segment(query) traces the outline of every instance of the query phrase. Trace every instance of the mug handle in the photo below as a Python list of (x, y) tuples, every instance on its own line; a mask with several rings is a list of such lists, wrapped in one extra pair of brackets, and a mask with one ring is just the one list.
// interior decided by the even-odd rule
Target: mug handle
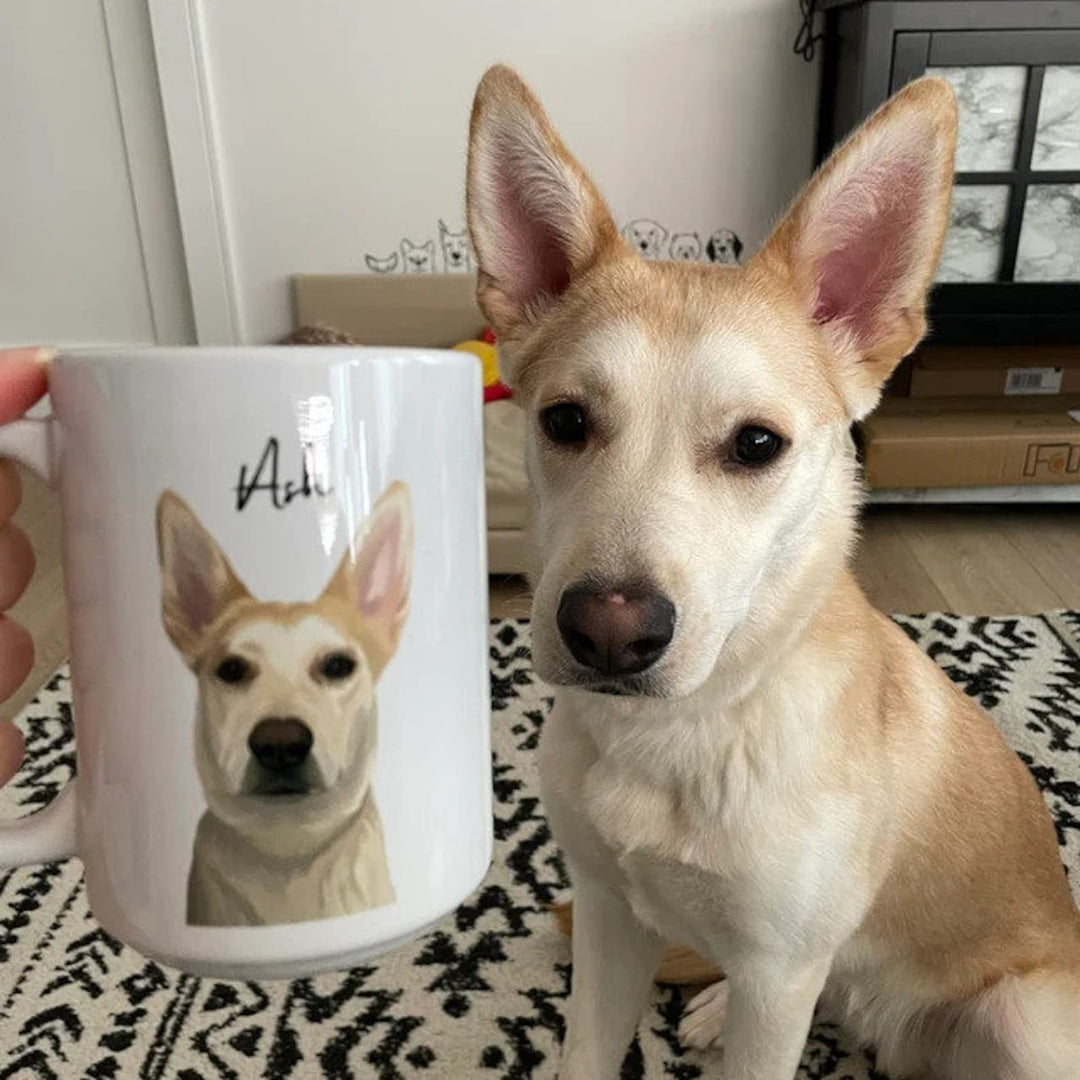
[[(71, 780), (44, 809), (16, 820), (0, 822), (0, 868), (7, 869), (38, 862), (52, 861), (74, 855), (76, 848), (76, 814), (75, 781)], [(21, 419), (0, 428), (0, 457), (13, 458), (37, 474), (51, 487), (55, 481), (52, 420), (48, 419)]]

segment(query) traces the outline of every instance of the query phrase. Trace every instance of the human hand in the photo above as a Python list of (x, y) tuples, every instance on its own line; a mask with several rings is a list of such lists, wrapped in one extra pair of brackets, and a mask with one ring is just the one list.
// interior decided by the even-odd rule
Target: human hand
[[(7, 612), (22, 595), (34, 573), (35, 561), (33, 551), (26, 536), (11, 520), (21, 501), (21, 481), (15, 465), (7, 460), (0, 460), (0, 612)], [(47, 391), (49, 351), (35, 348), (0, 349), (0, 424), (11, 422), (21, 417)], [(0, 701), (6, 700), (18, 689), (32, 668), (34, 656), (33, 642), (24, 627), (0, 614)], [(23, 736), (10, 721), (0, 719), (0, 784), (5, 783), (17, 771), (23, 755)]]

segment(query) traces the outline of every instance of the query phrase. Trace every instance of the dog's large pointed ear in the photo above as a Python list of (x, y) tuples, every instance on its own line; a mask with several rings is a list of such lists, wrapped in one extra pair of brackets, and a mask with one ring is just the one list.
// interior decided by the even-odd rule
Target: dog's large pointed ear
[(411, 578), (413, 540), (411, 502), (407, 486), (399, 480), (390, 486), (377, 501), (370, 515), (357, 536), (353, 550), (346, 552), (323, 594), (344, 601), (355, 609), (378, 630), (388, 648), (387, 659), (396, 647), (408, 613)]
[(162, 575), (162, 612), (165, 629), (173, 644), (189, 663), (193, 663), (200, 652), (206, 631), (231, 603), (250, 595), (217, 544), (184, 501), (172, 491), (167, 491), (160, 497), (157, 507), (157, 536), (159, 559)]
[(478, 302), (504, 346), (524, 335), (532, 321), (576, 279), (587, 272), (604, 254), (624, 249), (615, 224), (598, 191), (558, 136), (535, 97), (516, 73), (506, 66), (494, 66), (484, 75), (476, 93), (471, 118), (467, 176), (467, 219), (478, 268)]
[(880, 388), (898, 362), (913, 349), (926, 332), (925, 305), (947, 227), (956, 136), (956, 103), (946, 82), (930, 77), (912, 82), (872, 115), (830, 158), (811, 181), (753, 261), (790, 278), (808, 315), (821, 329), (841, 369), (839, 380), (852, 418), (861, 418), (877, 404)]

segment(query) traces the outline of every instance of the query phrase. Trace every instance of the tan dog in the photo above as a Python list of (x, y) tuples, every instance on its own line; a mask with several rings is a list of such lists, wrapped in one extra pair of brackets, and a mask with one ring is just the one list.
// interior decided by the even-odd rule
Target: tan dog
[(700, 1044), (723, 1039), (726, 1080), (792, 1080), (822, 990), (891, 1076), (981, 1080), (1076, 1080), (1080, 1075), (1080, 929), (1047, 810), (1031, 777), (989, 720), (894, 624), (871, 608), (847, 569), (859, 496), (850, 425), (873, 409), (888, 373), (925, 333), (924, 304), (946, 230), (956, 126), (955, 101), (944, 82), (925, 78), (904, 88), (833, 155), (745, 268), (644, 261), (624, 243), (600, 196), (514, 72), (496, 67), (481, 81), (472, 116), (468, 179), (468, 216), (479, 267), (479, 301), (500, 338), (500, 359), (529, 417), (527, 461), (538, 509), (533, 642), (538, 673), (560, 687), (542, 737), (540, 769), (546, 806), (575, 883), (572, 993), (561, 1080), (608, 1080), (617, 1076), (667, 939), (683, 943), (722, 967), (728, 979), (702, 996), (685, 1030)]
[(188, 923), (199, 925), (277, 924), (343, 915), (394, 902), (381, 822), (371, 785), (377, 737), (375, 684), (396, 649), (408, 609), (412, 540), (411, 514), (407, 487), (396, 482), (384, 493), (322, 594), (311, 603), (262, 602), (252, 598), (221, 550), (185, 503), (170, 491), (160, 497), (157, 519), (164, 624), (169, 637), (197, 677), (196, 760), (208, 807), (198, 826), (188, 888)]

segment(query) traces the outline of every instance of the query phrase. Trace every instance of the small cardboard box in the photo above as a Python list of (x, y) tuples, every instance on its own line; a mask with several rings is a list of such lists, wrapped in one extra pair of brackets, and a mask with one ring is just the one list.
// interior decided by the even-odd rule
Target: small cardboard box
[(919, 398), (954, 396), (1010, 396), (1080, 394), (1080, 346), (1010, 348), (986, 347), (938, 347), (922, 348), (914, 356), (909, 383), (908, 396)]
[(349, 334), (360, 343), (368, 345), (403, 345), (427, 347), (447, 347), (478, 336), (486, 323), (476, 303), (476, 277), (471, 274), (358, 274), (354, 275), (295, 275), (292, 280), (296, 326), (322, 323)]
[(861, 440), (866, 481), (872, 489), (1080, 483), (1080, 397), (1045, 399), (949, 399), (939, 404), (910, 398), (890, 399), (862, 425)]

